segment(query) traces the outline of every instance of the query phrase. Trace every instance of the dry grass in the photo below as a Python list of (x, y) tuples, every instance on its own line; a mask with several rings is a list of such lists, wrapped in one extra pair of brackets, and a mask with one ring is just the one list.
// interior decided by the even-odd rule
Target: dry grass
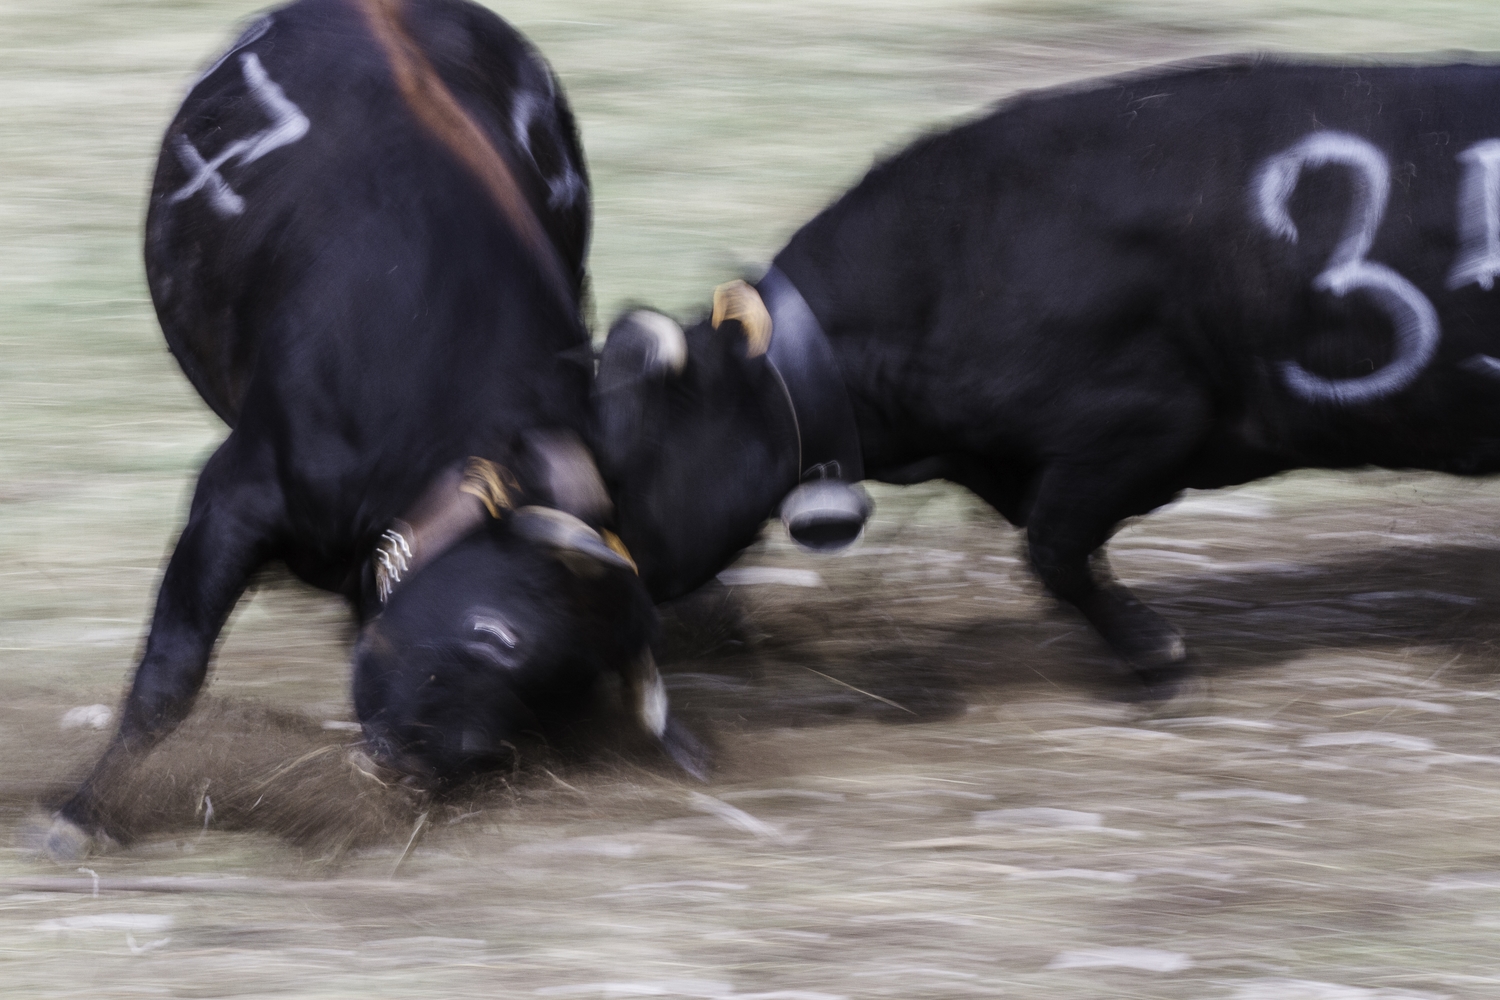
[[(1018, 538), (964, 495), (935, 487), (878, 491), (879, 512), (863, 548), (841, 559), (811, 560), (770, 539), (747, 562), (821, 573), (822, 588), (763, 584), (707, 593), (673, 612), (668, 677), (675, 704), (717, 751), (715, 780), (691, 788), (612, 714), (610, 690), (578, 729), (526, 746), (518, 772), (436, 804), (368, 774), (327, 721), (347, 721), (345, 616), (335, 602), (271, 579), (235, 615), (206, 702), (115, 803), (137, 842), (78, 871), (40, 863), (24, 847), (37, 808), (64, 793), (100, 748), (104, 732), (58, 725), (69, 708), (116, 701), (144, 625), (156, 577), (196, 466), (222, 432), (162, 351), (139, 274), (139, 222), (154, 146), (185, 82), (253, 3), (68, 2), (0, 5), (0, 714), (0, 824), (17, 847), (0, 857), (0, 994), (20, 996), (418, 996), (949, 997), (965, 995), (1336, 1000), (1495, 996), (1500, 897), (1496, 561), (1494, 487), (1417, 477), (1307, 475), (1191, 502), (1130, 527), (1115, 543), (1116, 569), (1188, 634), (1206, 670), (1195, 690), (1155, 712), (1117, 702), (1098, 641), (1042, 597), (1019, 564)], [(631, 298), (692, 311), (723, 276), (768, 257), (786, 234), (884, 150), (1018, 88), (1180, 57), (1269, 47), (1322, 52), (1500, 49), (1500, 15), (1490, 3), (1286, 2), (603, 3), (527, 1), (505, 8), (554, 60), (580, 113), (597, 188), (596, 288), (602, 320)]]

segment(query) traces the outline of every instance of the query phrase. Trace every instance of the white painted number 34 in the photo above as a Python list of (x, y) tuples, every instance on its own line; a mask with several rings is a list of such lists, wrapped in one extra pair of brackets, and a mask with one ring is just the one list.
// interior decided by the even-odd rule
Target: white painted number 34
[[(1390, 172), (1386, 157), (1367, 140), (1348, 133), (1327, 130), (1309, 136), (1263, 163), (1252, 184), (1253, 202), (1261, 223), (1273, 234), (1296, 243), (1298, 231), (1286, 208), (1304, 169), (1340, 165), (1352, 171), (1353, 195), (1349, 219), (1324, 269), (1313, 280), (1314, 288), (1341, 297), (1357, 291), (1367, 294), (1388, 317), (1394, 328), (1395, 348), (1390, 362), (1366, 377), (1333, 380), (1310, 373), (1295, 361), (1282, 361), (1282, 375), (1292, 392), (1310, 401), (1353, 404), (1383, 397), (1406, 387), (1429, 365), (1440, 340), (1440, 324), (1433, 304), (1415, 285), (1387, 266), (1367, 260), (1389, 198)], [(1456, 158), (1462, 166), (1457, 208), (1460, 249), (1446, 281), (1450, 291), (1474, 282), (1489, 291), (1500, 272), (1500, 140), (1490, 139), (1469, 147)], [(1500, 376), (1500, 360), (1480, 354), (1465, 362), (1466, 366)]]

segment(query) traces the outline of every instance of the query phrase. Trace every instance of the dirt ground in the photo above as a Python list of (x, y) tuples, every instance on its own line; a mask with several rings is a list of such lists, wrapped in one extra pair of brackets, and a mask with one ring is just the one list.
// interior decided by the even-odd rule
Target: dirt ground
[[(675, 707), (715, 752), (710, 782), (685, 780), (631, 732), (607, 687), (573, 730), (536, 737), (516, 772), (436, 803), (361, 768), (347, 697), (347, 619), (337, 602), (270, 574), (231, 620), (204, 703), (115, 804), (138, 836), (130, 847), (64, 867), (35, 856), (36, 826), (102, 747), (195, 469), (222, 432), (163, 352), (138, 270), (139, 219), (155, 142), (185, 84), (252, 4), (62, 0), (47, 7), (0, 3), (0, 761), (0, 995), (23, 997), (661, 997), (805, 1000), (982, 996), (1373, 1000), (1500, 997), (1500, 590), (1500, 485), (1394, 473), (1304, 473), (1231, 491), (1196, 495), (1123, 529), (1109, 550), (1117, 574), (1186, 633), (1202, 674), (1170, 704), (1132, 705), (1096, 638), (1042, 594), (1021, 563), (1021, 537), (966, 493), (943, 486), (874, 489), (878, 512), (861, 546), (834, 559), (800, 555), (773, 529), (719, 584), (668, 612), (664, 668)], [(1018, 89), (1181, 56), (1264, 48), (1330, 52), (1500, 49), (1500, 11), (1487, 3), (1155, 3), (537, 3), (503, 7), (553, 59), (580, 114), (600, 212), (593, 264), (600, 320), (634, 298), (685, 311), (704, 307), (711, 284), (769, 256), (793, 226), (897, 142)]]

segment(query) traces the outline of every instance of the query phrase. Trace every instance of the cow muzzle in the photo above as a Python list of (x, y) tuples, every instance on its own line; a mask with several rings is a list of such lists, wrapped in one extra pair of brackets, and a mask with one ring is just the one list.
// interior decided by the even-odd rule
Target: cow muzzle
[(792, 490), (782, 502), (780, 510), (782, 521), (794, 542), (804, 549), (824, 553), (841, 550), (858, 540), (873, 509), (873, 503), (862, 488), (832, 479), (820, 479), (805, 483)]

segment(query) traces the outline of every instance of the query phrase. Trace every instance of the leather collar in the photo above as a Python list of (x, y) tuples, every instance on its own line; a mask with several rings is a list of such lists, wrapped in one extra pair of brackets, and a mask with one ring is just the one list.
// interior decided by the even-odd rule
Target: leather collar
[(377, 599), (383, 606), (403, 581), (489, 519), (500, 517), (502, 511), (513, 509), (521, 500), (521, 490), (513, 474), (503, 466), (484, 458), (470, 457), (462, 467), (455, 465), (444, 470), (410, 509), (384, 532), (370, 559)]
[(442, 470), (415, 503), (384, 531), (369, 559), (369, 579), (380, 605), (384, 605), (404, 581), (490, 519), (511, 518), (518, 535), (557, 550), (572, 550), (609, 566), (636, 571), (634, 561), (618, 537), (599, 526), (610, 517), (612, 506), (591, 454), (576, 434), (568, 430), (535, 428), (521, 434), (528, 487), (505, 465), (476, 455)]
[(771, 340), (765, 356), (780, 377), (792, 408), (800, 442), (799, 480), (829, 478), (857, 484), (865, 475), (858, 431), (848, 393), (827, 335), (798, 289), (774, 264), (756, 287), (771, 318)]

